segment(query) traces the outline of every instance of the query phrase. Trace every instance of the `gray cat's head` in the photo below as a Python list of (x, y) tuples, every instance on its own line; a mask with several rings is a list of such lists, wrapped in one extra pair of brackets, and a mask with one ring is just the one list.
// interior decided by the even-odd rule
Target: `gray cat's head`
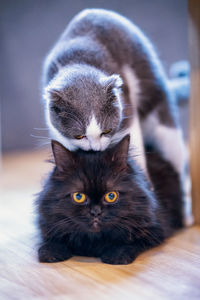
[(112, 136), (118, 131), (122, 120), (122, 99), (120, 88), (122, 81), (119, 75), (114, 74), (110, 76), (105, 75), (104, 73), (92, 67), (80, 65), (72, 65), (61, 69), (59, 72), (46, 88), (44, 96), (47, 105), (46, 110), (47, 123), (50, 129), (51, 137), (57, 140), (69, 149), (74, 150), (80, 148), (84, 150), (105, 150), (110, 143)]

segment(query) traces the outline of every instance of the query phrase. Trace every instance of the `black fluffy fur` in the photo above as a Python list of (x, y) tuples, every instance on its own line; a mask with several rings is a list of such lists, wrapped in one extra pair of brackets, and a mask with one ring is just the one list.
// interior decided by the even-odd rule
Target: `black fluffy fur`
[[(148, 168), (156, 192), (151, 191), (142, 173), (133, 161), (128, 161), (129, 137), (125, 137), (118, 145), (103, 152), (85, 152), (81, 150), (72, 153), (57, 142), (52, 142), (52, 146), (56, 165), (49, 177), (37, 201), (39, 216), (38, 220), (42, 241), (38, 253), (40, 262), (56, 262), (66, 260), (75, 255), (98, 257), (105, 263), (114, 264), (130, 264), (141, 252), (160, 244), (177, 229), (183, 227), (182, 214), (182, 201), (181, 186), (178, 174), (173, 169), (169, 163), (165, 161), (157, 154), (152, 152), (147, 155)], [(74, 204), (71, 195), (75, 192), (81, 192), (87, 194), (87, 202), (83, 204)], [(117, 191), (119, 196), (117, 202), (113, 204), (107, 204), (104, 200), (104, 194), (112, 191)]]

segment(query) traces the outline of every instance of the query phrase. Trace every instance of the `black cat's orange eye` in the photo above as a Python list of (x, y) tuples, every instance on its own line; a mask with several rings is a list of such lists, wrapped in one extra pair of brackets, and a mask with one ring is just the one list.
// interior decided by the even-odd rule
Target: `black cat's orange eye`
[(82, 193), (76, 192), (77, 193), (73, 193), (72, 196), (73, 200), (77, 203), (84, 203), (86, 200), (86, 195)]
[(86, 137), (83, 135), (78, 135), (74, 137), (76, 138), (74, 139), (82, 139)]
[(106, 129), (108, 130), (105, 130), (101, 133), (103, 134), (107, 134), (111, 132), (111, 129)]
[(117, 202), (116, 201), (118, 198), (118, 193), (114, 191), (107, 193), (104, 198), (106, 202), (111, 203)]

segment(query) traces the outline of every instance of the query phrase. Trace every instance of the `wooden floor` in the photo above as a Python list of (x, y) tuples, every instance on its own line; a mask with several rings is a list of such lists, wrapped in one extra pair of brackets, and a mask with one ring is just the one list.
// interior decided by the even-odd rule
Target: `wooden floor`
[(140, 255), (130, 266), (113, 266), (104, 264), (93, 258), (76, 257), (63, 263), (49, 264), (42, 264), (37, 262), (37, 231), (34, 225), (34, 219), (33, 194), (40, 190), (41, 179), (52, 165), (43, 162), (48, 156), (46, 151), (39, 151), (32, 153), (22, 153), (4, 156), (3, 167), (1, 177), (0, 210), (0, 300), (15, 299), (25, 300), (36, 299), (73, 299), (89, 300), (120, 299), (162, 299), (192, 299), (200, 299), (200, 228), (196, 227), (186, 229), (167, 241), (164, 245)]

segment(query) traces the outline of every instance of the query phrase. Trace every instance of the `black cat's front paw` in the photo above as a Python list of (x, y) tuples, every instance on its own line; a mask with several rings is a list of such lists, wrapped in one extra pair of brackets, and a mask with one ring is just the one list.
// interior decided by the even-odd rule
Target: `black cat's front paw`
[(72, 253), (68, 250), (66, 246), (62, 244), (58, 244), (44, 243), (38, 250), (38, 257), (40, 262), (48, 262), (50, 263), (63, 261), (68, 259), (72, 257)]
[(111, 247), (111, 248), (106, 250), (105, 252), (101, 257), (101, 261), (104, 263), (116, 265), (124, 265), (129, 264), (133, 262), (137, 255), (136, 251), (135, 251), (133, 246), (123, 246), (119, 247), (115, 246), (116, 247)]

